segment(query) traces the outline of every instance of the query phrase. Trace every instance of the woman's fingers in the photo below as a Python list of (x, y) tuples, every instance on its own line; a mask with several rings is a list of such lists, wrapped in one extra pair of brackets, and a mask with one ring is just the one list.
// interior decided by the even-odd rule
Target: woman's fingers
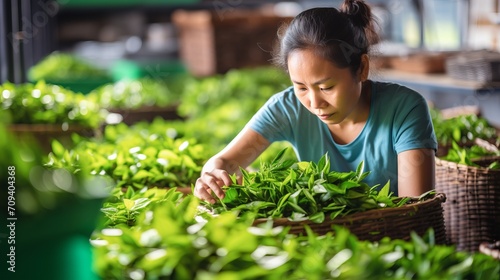
[(243, 178), (240, 174), (236, 179), (237, 180), (237, 184), (242, 185), (243, 183)]
[(218, 198), (223, 199), (224, 197), (224, 193), (222, 189), (222, 188), (224, 185), (222, 181), (216, 178), (211, 174), (207, 174), (203, 176), (202, 177), (203, 183), (214, 193)]
[(194, 192), (194, 195), (199, 198), (203, 200), (207, 201), (212, 204), (215, 203), (215, 199), (213, 198), (211, 194), (212, 192), (210, 188), (200, 180), (202, 179), (200, 177), (197, 181)]
[(232, 181), (227, 171), (221, 169), (217, 169), (212, 172), (216, 178), (217, 178), (223, 182), (223, 186), (228, 186), (232, 185)]
[(197, 179), (194, 195), (211, 203), (215, 203), (215, 201), (211, 194), (213, 192), (219, 199), (223, 199), (225, 195), (224, 191), (222, 189), (223, 186), (228, 186), (232, 184), (232, 181), (228, 173), (224, 170), (218, 169), (208, 172), (203, 173), (201, 177)]

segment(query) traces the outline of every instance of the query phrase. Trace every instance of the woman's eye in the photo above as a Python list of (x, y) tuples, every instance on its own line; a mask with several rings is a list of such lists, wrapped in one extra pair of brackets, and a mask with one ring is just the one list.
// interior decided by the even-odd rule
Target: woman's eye
[(321, 88), (319, 89), (322, 91), (328, 91), (332, 89), (333, 87), (332, 85), (331, 87)]

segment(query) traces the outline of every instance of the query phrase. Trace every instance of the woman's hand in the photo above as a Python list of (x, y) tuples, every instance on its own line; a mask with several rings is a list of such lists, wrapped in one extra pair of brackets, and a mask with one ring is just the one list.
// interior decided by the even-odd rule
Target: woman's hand
[(194, 191), (194, 195), (201, 199), (205, 200), (212, 204), (216, 202), (212, 194), (213, 192), (219, 199), (223, 199), (225, 195), (224, 191), (222, 189), (223, 186), (229, 186), (233, 183), (227, 171), (220, 169), (215, 169), (210, 172), (203, 172), (200, 178), (198, 178), (196, 182)]
[(232, 181), (229, 174), (235, 174), (239, 183), (241, 184), (241, 175), (240, 168), (245, 168), (251, 164), (270, 144), (265, 138), (256, 132), (248, 128), (244, 128), (229, 145), (216, 155), (209, 159), (203, 168), (200, 178), (197, 179), (193, 194), (197, 197), (211, 203), (215, 203), (215, 196), (220, 199), (224, 198), (225, 194), (221, 187), (231, 185)]

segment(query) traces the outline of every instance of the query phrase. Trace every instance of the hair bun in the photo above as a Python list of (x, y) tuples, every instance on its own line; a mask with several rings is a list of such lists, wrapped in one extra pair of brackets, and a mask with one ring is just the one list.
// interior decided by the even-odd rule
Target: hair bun
[(365, 28), (371, 25), (372, 16), (370, 7), (362, 0), (345, 0), (340, 9), (340, 11), (347, 15), (351, 20), (353, 24)]
[(378, 42), (379, 38), (374, 26), (375, 26), (376, 22), (372, 15), (370, 6), (366, 4), (363, 0), (345, 0), (339, 10), (347, 16), (353, 25), (364, 29), (365, 34), (369, 44), (374, 44)]
[(358, 13), (359, 10), (359, 6), (356, 0), (345, 0), (340, 10), (347, 14), (352, 15)]

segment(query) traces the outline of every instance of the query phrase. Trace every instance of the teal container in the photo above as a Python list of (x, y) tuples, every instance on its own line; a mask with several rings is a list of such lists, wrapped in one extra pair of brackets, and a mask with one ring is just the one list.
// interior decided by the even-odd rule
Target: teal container
[(92, 233), (95, 228), (103, 201), (102, 199), (79, 199), (75, 199), (55, 209), (29, 217), (19, 217), (16, 222), (15, 235), (15, 272), (8, 271), (9, 264), (2, 266), (1, 279), (23, 280), (27, 279), (48, 280), (95, 280), (99, 279), (93, 268), (93, 261), (92, 248), (89, 240)]
[(145, 77), (153, 78), (154, 79), (167, 80), (179, 74), (185, 74), (188, 72), (184, 62), (177, 60), (168, 60), (162, 61), (160, 60), (138, 61), (122, 59), (115, 62), (110, 70), (114, 80), (117, 81), (124, 79), (137, 79)]
[(46, 84), (51, 84), (58, 85), (67, 89), (71, 90), (76, 93), (81, 93), (85, 95), (89, 93), (93, 90), (101, 86), (109, 83), (113, 83), (113, 80), (110, 78), (86, 78), (88, 79), (72, 80), (45, 80)]

